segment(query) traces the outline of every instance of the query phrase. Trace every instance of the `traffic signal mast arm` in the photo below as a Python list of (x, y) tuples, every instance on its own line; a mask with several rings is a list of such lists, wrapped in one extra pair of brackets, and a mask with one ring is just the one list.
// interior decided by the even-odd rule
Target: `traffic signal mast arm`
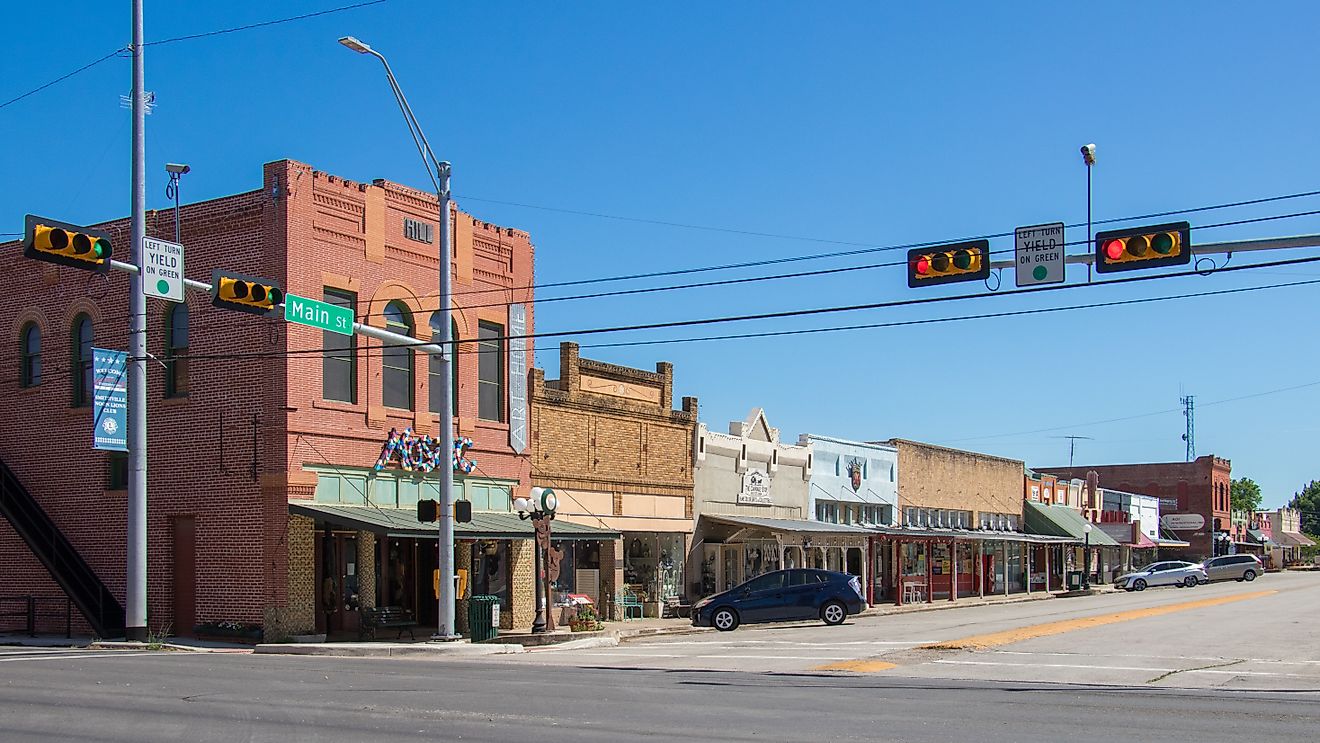
[[(1320, 235), (1303, 235), (1299, 236), (1272, 238), (1194, 245), (1191, 252), (1197, 256), (1268, 250), (1320, 247)], [(1065, 264), (1094, 264), (1095, 257), (1093, 252), (1065, 256)], [(995, 269), (1013, 269), (1016, 263), (1012, 259), (991, 262), (991, 267)]]
[[(354, 333), (374, 338), (388, 343), (409, 346), (418, 351), (444, 358), (449, 358), (450, 351), (436, 344), (419, 342), (418, 339), (354, 321), (352, 329)], [(196, 290), (210, 295), (212, 291), (212, 285), (205, 282), (184, 278), (183, 281), (186, 288)], [(134, 274), (138, 272), (137, 267), (131, 264), (111, 259), (110, 265), (112, 269)]]

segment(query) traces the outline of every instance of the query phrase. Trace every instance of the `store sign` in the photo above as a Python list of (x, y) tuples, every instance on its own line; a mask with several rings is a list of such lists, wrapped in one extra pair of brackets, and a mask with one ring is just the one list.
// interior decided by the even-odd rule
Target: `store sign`
[(1205, 520), (1203, 516), (1199, 514), (1168, 514), (1161, 517), (1161, 523), (1167, 528), (1180, 531), (1185, 530), (1201, 529), (1205, 524)]
[(429, 244), (433, 242), (433, 225), (429, 223), (409, 218), (404, 218), (404, 233), (405, 237), (411, 240), (423, 243)]
[(127, 435), (127, 401), (126, 352), (93, 348), (93, 406), (94, 418), (93, 449), (128, 452)]
[(514, 452), (521, 453), (526, 449), (528, 442), (528, 410), (527, 387), (528, 357), (526, 333), (527, 333), (526, 304), (516, 303), (509, 306), (509, 332), (510, 338), (508, 350), (509, 388), (509, 443)]
[(737, 503), (741, 505), (768, 505), (772, 503), (770, 491), (770, 476), (762, 470), (748, 469), (743, 475), (742, 491), (738, 494)]

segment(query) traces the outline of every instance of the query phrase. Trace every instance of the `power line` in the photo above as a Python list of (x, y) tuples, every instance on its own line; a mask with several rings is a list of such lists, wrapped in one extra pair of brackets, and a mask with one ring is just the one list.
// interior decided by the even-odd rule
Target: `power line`
[(389, 0), (370, 0), (368, 1), (300, 15), (228, 28), (152, 41), (144, 42), (143, 47), (160, 45), (221, 35), (297, 21), (385, 3)]
[[(124, 52), (128, 48), (119, 48), (79, 68), (4, 102), (0, 104), (0, 110), (13, 104), (92, 68)], [(6, 234), (18, 234), (16, 233), (2, 233)]]
[[(672, 343), (773, 337), (852, 330), (927, 324), (974, 319), (991, 319), (1079, 309), (1119, 306), (1169, 300), (1225, 295), (1270, 289), (1320, 284), (1320, 279), (1302, 281), (1175, 295), (1048, 308), (1039, 308), (993, 313), (974, 314), (947, 318), (928, 318), (880, 323), (790, 330), (781, 330), (718, 335), (693, 338), (629, 341), (581, 345), (588, 348), (642, 346)], [(1008, 295), (1004, 293), (985, 294), (906, 300), (853, 307), (829, 308), (772, 313), (764, 319), (860, 309), (870, 309)], [(230, 359), (249, 358), (275, 358), (345, 352), (343, 348), (315, 348), (274, 351), (197, 355), (189, 355), (189, 359), (212, 358)], [(463, 339), (452, 341), (458, 354), (471, 353), (462, 351), (460, 346), (478, 344), (484, 341), (566, 336), (640, 329), (656, 329), (649, 325), (507, 336), (494, 339)], [(1094, 283), (1018, 290), (1012, 293), (1030, 293), (1062, 288), (1094, 287), (1139, 280), (1149, 280), (1196, 275), (1192, 273), (1148, 276)], [(679, 327), (751, 319), (763, 319), (760, 315), (651, 324), (662, 327)], [(363, 352), (410, 348), (430, 343), (421, 339), (411, 343), (392, 343), (366, 348)], [(1236, 266), (1232, 270), (1244, 270), (1271, 263)], [(1318, 257), (1294, 259), (1295, 263), (1320, 261)]]
[[(368, 0), (370, 1), (290, 17), (229, 28), (142, 43), (144, 47), (162, 45), (182, 41), (192, 40), (292, 22), (385, 3), (389, 0)], [(130, 50), (127, 46), (115, 50), (81, 67), (0, 104), (0, 110), (55, 85), (94, 67), (111, 58)]]

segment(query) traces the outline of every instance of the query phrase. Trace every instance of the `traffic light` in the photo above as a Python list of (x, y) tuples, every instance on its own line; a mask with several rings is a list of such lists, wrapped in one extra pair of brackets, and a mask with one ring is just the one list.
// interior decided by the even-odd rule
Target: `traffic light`
[(113, 250), (108, 231), (82, 227), (32, 215), (26, 215), (23, 243), (25, 256), (33, 259), (90, 270), (103, 272), (109, 269)]
[(219, 269), (213, 271), (211, 291), (214, 306), (238, 311), (270, 316), (275, 314), (284, 297), (283, 291), (273, 282), (267, 279), (252, 277)]
[(1192, 257), (1189, 222), (1184, 222), (1100, 232), (1095, 234), (1094, 263), (1097, 272), (1104, 273), (1142, 269), (1163, 266), (1188, 264)]
[(430, 499), (426, 499), (417, 501), (417, 521), (424, 523), (432, 523), (438, 521), (438, 504), (436, 500)]
[(990, 253), (988, 240), (983, 239), (934, 247), (913, 249), (908, 251), (908, 283), (910, 288), (947, 283), (988, 279), (990, 272)]
[(458, 523), (468, 523), (472, 521), (472, 503), (468, 500), (456, 500), (454, 503), (454, 520)]

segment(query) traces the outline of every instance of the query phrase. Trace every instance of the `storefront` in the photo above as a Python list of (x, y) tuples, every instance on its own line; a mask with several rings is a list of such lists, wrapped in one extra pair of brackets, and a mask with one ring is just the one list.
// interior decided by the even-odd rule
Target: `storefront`
[(686, 534), (670, 532), (623, 532), (623, 545), (624, 584), (642, 602), (645, 616), (660, 616), (664, 605), (683, 595), (683, 578), (686, 561)]
[[(334, 633), (356, 633), (359, 609), (374, 606), (398, 606), (412, 611), (421, 627), (434, 627), (437, 613), (435, 589), (438, 536), (434, 525), (417, 522), (415, 509), (319, 503), (299, 500), (288, 505), (290, 515), (310, 520), (314, 529), (308, 565), (316, 587), (319, 631)], [(502, 628), (511, 629), (530, 626), (534, 609), (531, 577), (534, 571), (533, 522), (519, 519), (516, 513), (477, 512), (470, 523), (455, 523), (455, 566), (462, 592), (459, 598), (458, 628), (466, 628), (465, 600), (474, 595), (500, 596)], [(565, 553), (558, 590), (569, 594), (591, 585), (587, 575), (599, 576), (598, 565), (603, 544), (615, 544), (619, 533), (557, 520), (553, 526), (554, 544)], [(581, 568), (594, 556), (598, 568), (592, 571)], [(572, 584), (565, 583), (565, 576), (572, 576)]]
[(724, 515), (704, 515), (699, 518), (689, 562), (690, 595), (697, 598), (728, 590), (758, 575), (780, 569), (813, 568), (833, 570), (858, 576), (865, 586), (867, 578), (867, 553), (870, 531), (859, 527), (810, 521)]
[(1002, 532), (904, 527), (882, 527), (871, 530), (879, 533), (872, 537), (872, 581), (869, 585), (872, 604), (891, 602), (897, 605), (993, 595), (1005, 595), (1061, 589), (1064, 579), (1067, 538), (1023, 534), (1018, 532)]

